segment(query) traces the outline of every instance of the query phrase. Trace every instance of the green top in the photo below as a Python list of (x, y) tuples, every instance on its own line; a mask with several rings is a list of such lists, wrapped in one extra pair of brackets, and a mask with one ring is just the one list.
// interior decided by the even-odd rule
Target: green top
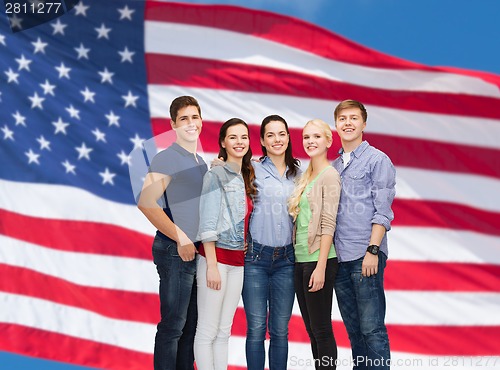
[[(308, 227), (312, 214), (306, 194), (310, 191), (314, 183), (323, 172), (324, 170), (306, 186), (301, 196), (299, 203), (299, 213), (296, 219), (295, 256), (296, 262), (316, 262), (319, 258), (320, 248), (311, 254), (309, 254), (308, 247)], [(337, 257), (335, 250), (333, 242), (328, 255), (328, 259)]]

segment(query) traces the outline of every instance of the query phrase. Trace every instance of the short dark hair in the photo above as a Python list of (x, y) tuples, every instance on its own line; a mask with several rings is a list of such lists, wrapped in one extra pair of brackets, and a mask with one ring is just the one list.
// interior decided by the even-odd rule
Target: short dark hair
[(363, 122), (367, 122), (367, 111), (363, 104), (361, 102), (354, 100), (350, 99), (342, 101), (338, 104), (334, 111), (334, 119), (336, 123), (336, 121), (339, 114), (341, 110), (352, 108), (358, 108), (360, 109)]
[(194, 97), (190, 96), (179, 96), (173, 100), (170, 106), (170, 114), (171, 120), (175, 122), (177, 118), (178, 112), (179, 110), (188, 106), (194, 106), (198, 109), (199, 114), (201, 118), (201, 110), (200, 106), (198, 102)]

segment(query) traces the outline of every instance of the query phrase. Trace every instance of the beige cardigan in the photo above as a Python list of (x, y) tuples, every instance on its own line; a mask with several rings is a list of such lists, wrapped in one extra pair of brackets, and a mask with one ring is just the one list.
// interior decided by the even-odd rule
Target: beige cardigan
[(328, 167), (317, 179), (310, 190), (306, 194), (310, 207), (312, 216), (309, 222), (308, 229), (308, 250), (310, 255), (320, 248), (320, 243), (321, 235), (333, 235), (336, 227), (336, 220), (341, 190), (341, 185), (340, 176), (337, 170), (332, 167)]

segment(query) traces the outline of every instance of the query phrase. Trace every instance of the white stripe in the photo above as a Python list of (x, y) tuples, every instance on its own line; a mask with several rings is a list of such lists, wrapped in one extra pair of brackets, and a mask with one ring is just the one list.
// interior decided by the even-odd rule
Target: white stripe
[(500, 265), (500, 237), (491, 236), (473, 232), (427, 227), (412, 227), (394, 226), (388, 234), (389, 246), (389, 260), (416, 261), (469, 263), (475, 263), (479, 264), (483, 263)]
[[(0, 263), (26, 268), (67, 280), (80, 285), (149, 293), (156, 294), (158, 285), (156, 273), (151, 262), (126, 258), (121, 258), (80, 253), (56, 251), (0, 236)], [(451, 325), (500, 325), (500, 317), (496, 314), (500, 301), (500, 294), (494, 293), (466, 293), (398, 291), (387, 291), (388, 309), (387, 322), (393, 324), (438, 325), (444, 324)], [(341, 321), (341, 316), (335, 303), (333, 320)], [(293, 312), (300, 314), (297, 306)], [(446, 307), (454, 307), (451, 312)], [(434, 303), (428, 306), (429, 301)]]
[(155, 325), (108, 318), (85, 310), (35, 298), (0, 292), (0, 304), (2, 308), (0, 312), (0, 322), (21, 325), (97, 342), (146, 353), (151, 353), (154, 347), (153, 343), (156, 330)]
[[(168, 54), (173, 55), (225, 61), (274, 68), (303, 73), (336, 81), (344, 81), (352, 84), (392, 90), (427, 91), (457, 93), (463, 93), (484, 96), (500, 97), (500, 93), (497, 86), (486, 82), (478, 78), (449, 73), (436, 73), (414, 70), (397, 70), (369, 67), (341, 62), (329, 59), (298, 49), (251, 35), (208, 27), (166, 22), (145, 21), (145, 51), (149, 53)], [(179, 35), (182, 35), (183, 42), (179, 42)]]
[[(182, 95), (193, 95), (199, 100), (202, 110), (204, 120), (223, 122), (236, 115), (250, 124), (260, 124), (262, 118), (270, 114), (275, 113), (285, 117), (290, 126), (302, 128), (308, 120), (317, 117), (333, 125), (333, 111), (337, 102), (317, 99), (270, 94), (199, 88), (191, 88), (178, 86), (148, 85), (149, 102), (151, 115), (155, 118), (159, 117), (164, 118), (169, 117), (168, 106), (165, 102), (171, 101), (176, 97)], [(368, 115), (367, 132), (380, 134), (450, 143), (470, 145), (500, 149), (500, 144), (497, 139), (500, 135), (500, 120), (487, 119), (439, 114), (413, 112), (367, 105)]]
[[(500, 324), (500, 317), (498, 317), (498, 308), (500, 304), (500, 293), (454, 292), (448, 292), (404, 291), (386, 290), (385, 294), (387, 303), (386, 324), (395, 325), (466, 326), (495, 326)], [(332, 320), (342, 322), (340, 312), (334, 295), (332, 311)], [(300, 310), (295, 299), (293, 310), (293, 314), (300, 316)]]
[[(30, 216), (44, 218), (77, 220), (107, 223), (136, 230), (152, 236), (155, 229), (137, 208), (105, 200), (80, 189), (67, 186), (49, 185), (40, 185), (0, 180), (1, 194), (9, 194), (8, 197), (0, 197), (0, 208)], [(483, 176), (479, 176), (397, 167), (396, 199), (419, 199), (455, 203), (495, 212), (500, 212), (500, 181)], [(205, 155), (208, 164), (214, 157), (213, 152)], [(68, 207), (68, 204), (74, 203), (77, 198), (78, 206)], [(303, 162), (303, 169), (307, 165), (307, 161)], [(476, 191), (470, 189), (482, 189)], [(50, 203), (51, 207), (45, 205)]]
[(28, 216), (53, 219), (63, 219), (67, 220), (100, 222), (119, 226), (150, 235), (154, 235), (154, 228), (140, 211), (134, 206), (113, 202), (94, 195), (86, 191), (72, 186), (26, 183), (0, 180), (0, 208)]
[(157, 294), (158, 290), (158, 277), (152, 262), (138, 259), (83, 253), (54, 250), (0, 235), (0, 263), (29, 269), (69, 281), (76, 284), (87, 286)]
[[(490, 368), (491, 369), (500, 367), (500, 356), (427, 356), (410, 353), (391, 351), (391, 369), (396, 370), (420, 370), (425, 369), (442, 370), (457, 369), (461, 370)], [(311, 347), (309, 343), (289, 342), (289, 347), (287, 369), (294, 370), (313, 370), (315, 369), (311, 352)], [(246, 361), (244, 352), (245, 342), (245, 338), (240, 336), (232, 336), (229, 342), (230, 348), (235, 350), (229, 351), (229, 364), (235, 366), (246, 367)], [(337, 370), (348, 370), (353, 368), (352, 356), (350, 348), (342, 347), (338, 347), (338, 351)], [(266, 340), (265, 344), (266, 350), (268, 354), (269, 340)], [(266, 367), (268, 370), (268, 359), (266, 355)]]
[(445, 172), (404, 167), (397, 167), (396, 192), (398, 198), (406, 199), (447, 202), (454, 203), (465, 204), (472, 207), (495, 212), (500, 212), (500, 180), (494, 179), (489, 177)]
[(500, 325), (500, 318), (498, 314), (498, 307), (500, 307), (500, 294), (496, 293), (479, 293), (475, 292), (471, 293), (430, 292), (416, 291), (407, 292), (399, 291), (386, 291), (387, 308), (386, 323), (391, 324), (403, 325), (460, 326), (495, 326)]

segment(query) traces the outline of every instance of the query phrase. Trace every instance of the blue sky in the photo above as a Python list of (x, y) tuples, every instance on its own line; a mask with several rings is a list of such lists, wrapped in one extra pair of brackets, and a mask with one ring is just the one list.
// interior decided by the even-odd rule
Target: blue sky
[[(412, 61), (435, 66), (450, 66), (490, 72), (500, 75), (500, 27), (498, 23), (500, 12), (500, 0), (479, 0), (474, 2), (470, 0), (353, 0), (234, 0), (213, 1), (204, 0), (191, 0), (192, 3), (220, 3), (244, 6), (272, 11), (289, 15), (314, 23), (361, 44), (385, 53)], [(78, 370), (89, 369), (55, 362), (39, 360), (0, 352), (0, 369), (27, 370)]]

